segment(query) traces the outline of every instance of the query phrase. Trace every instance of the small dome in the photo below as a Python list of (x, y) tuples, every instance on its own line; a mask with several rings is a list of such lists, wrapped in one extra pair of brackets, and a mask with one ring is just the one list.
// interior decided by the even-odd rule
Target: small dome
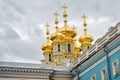
[(86, 34), (82, 35), (79, 39), (79, 42), (83, 43), (86, 42), (92, 42), (94, 40), (92, 36), (88, 34), (84, 35)]
[(47, 42), (42, 45), (42, 50), (48, 49), (52, 50), (52, 44), (49, 42)]

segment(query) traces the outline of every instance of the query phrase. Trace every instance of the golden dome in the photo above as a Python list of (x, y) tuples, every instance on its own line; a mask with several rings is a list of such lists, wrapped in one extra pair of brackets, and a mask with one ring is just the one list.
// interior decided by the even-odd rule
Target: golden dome
[(52, 49), (52, 47), (50, 43), (44, 43), (42, 46), (42, 50), (48, 49)]
[(51, 40), (48, 41), (42, 45), (42, 50), (49, 49), (53, 50), (52, 49), (52, 45), (50, 41)]
[(49, 32), (48, 27), (49, 27), (48, 23), (45, 25), (47, 28), (46, 32), (47, 38), (46, 44), (45, 42), (42, 46), (42, 50), (43, 50), (47, 49), (52, 50), (52, 45), (50, 39), (48, 35), (49, 35)]
[(66, 24), (65, 23), (63, 27), (59, 29), (59, 33), (60, 32), (66, 36), (64, 37), (72, 37), (72, 38), (76, 36), (77, 34), (77, 32), (74, 27), (70, 27)]
[(59, 14), (58, 15), (57, 10), (55, 14), (54, 14), (56, 17), (55, 22), (56, 26), (55, 29), (56, 27), (56, 32), (51, 34), (51, 38), (49, 38), (53, 41), (55, 39), (59, 40), (63, 40), (64, 39), (64, 35), (58, 31), (58, 24), (59, 22), (57, 17)]
[(92, 42), (94, 40), (92, 36), (88, 34), (84, 35), (83, 35), (79, 38), (79, 42), (83, 43), (86, 42)]
[(82, 17), (84, 20), (83, 24), (84, 28), (84, 34), (79, 38), (79, 42), (84, 43), (92, 44), (90, 43), (94, 40), (92, 36), (87, 33), (87, 28), (86, 30), (87, 24), (87, 23), (85, 19), (87, 18), (84, 14)]

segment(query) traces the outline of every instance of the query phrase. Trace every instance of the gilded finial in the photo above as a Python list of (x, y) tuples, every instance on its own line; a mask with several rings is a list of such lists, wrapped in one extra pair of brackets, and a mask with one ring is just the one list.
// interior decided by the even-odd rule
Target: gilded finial
[(87, 16), (84, 14), (82, 17), (84, 21), (83, 22), (84, 30), (84, 34), (87, 34), (87, 28), (86, 30), (87, 24), (86, 20)]
[(56, 26), (56, 31), (58, 31), (58, 23), (59, 23), (58, 19), (59, 13), (58, 15), (57, 10), (54, 15), (56, 16), (55, 22)]
[(49, 29), (48, 31), (49, 24), (47, 22), (45, 26), (46, 26), (46, 34), (49, 35)]
[(84, 21), (83, 24), (83, 26), (87, 26), (86, 20), (87, 16), (84, 14), (82, 17)]
[(67, 18), (67, 14), (66, 9), (68, 8), (64, 3), (64, 6), (62, 7), (64, 10), (63, 16), (64, 18), (64, 23), (67, 23), (66, 16)]
[(47, 42), (49, 42), (49, 37), (50, 31), (49, 33), (48, 27), (50, 26), (47, 22), (45, 26), (46, 26), (46, 32), (47, 38)]

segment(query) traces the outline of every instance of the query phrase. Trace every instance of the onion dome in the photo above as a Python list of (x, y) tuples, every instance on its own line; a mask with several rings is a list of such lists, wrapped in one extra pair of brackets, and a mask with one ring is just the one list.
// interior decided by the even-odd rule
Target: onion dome
[(51, 38), (47, 38), (47, 41), (47, 42), (42, 45), (42, 50), (48, 49), (52, 49), (52, 46), (49, 40), (48, 39), (49, 39)]
[(67, 18), (66, 20), (67, 14), (66, 10), (68, 7), (64, 4), (65, 5), (61, 8), (64, 8), (64, 14), (63, 12), (64, 22), (64, 26), (63, 27), (59, 29), (59, 33), (60, 32), (66, 36), (64, 37), (72, 37), (72, 38), (76, 36), (77, 34), (77, 33), (74, 27), (69, 27), (67, 24)]
[(54, 15), (56, 16), (55, 23), (56, 25), (55, 29), (56, 27), (56, 32), (51, 34), (51, 38), (50, 38), (53, 42), (56, 38), (56, 40), (63, 40), (64, 39), (64, 35), (58, 31), (58, 22), (59, 24), (58, 18), (57, 18), (59, 14), (58, 15), (57, 10), (55, 14)]
[(49, 36), (49, 32), (48, 27), (49, 27), (48, 23), (45, 25), (47, 30), (46, 31), (47, 39), (46, 44), (45, 42), (42, 46), (42, 50), (50, 49), (49, 50), (51, 51), (52, 50), (52, 46)]
[(79, 42), (88, 44), (92, 44), (90, 43), (94, 40), (92, 36), (87, 33), (87, 28), (86, 30), (87, 25), (86, 18), (87, 18), (84, 14), (82, 17), (84, 20), (83, 24), (84, 28), (84, 34), (79, 38)]

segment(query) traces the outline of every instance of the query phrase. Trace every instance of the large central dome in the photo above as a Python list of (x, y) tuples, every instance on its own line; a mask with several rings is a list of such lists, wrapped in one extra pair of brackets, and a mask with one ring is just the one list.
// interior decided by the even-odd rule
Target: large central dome
[(70, 27), (66, 24), (65, 23), (63, 27), (59, 29), (59, 32), (63, 34), (64, 35), (66, 36), (64, 37), (72, 37), (72, 38), (76, 36), (77, 34), (77, 32), (74, 27)]

